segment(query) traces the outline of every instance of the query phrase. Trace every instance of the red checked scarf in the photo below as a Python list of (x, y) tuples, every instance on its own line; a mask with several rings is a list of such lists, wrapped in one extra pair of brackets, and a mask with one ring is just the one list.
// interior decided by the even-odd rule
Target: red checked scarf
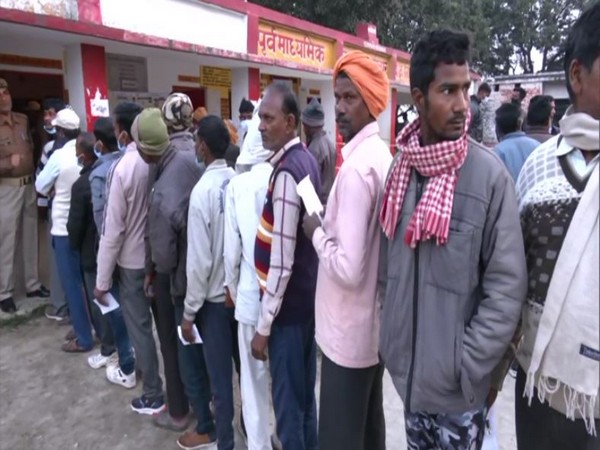
[(470, 116), (468, 115), (463, 135), (457, 141), (446, 141), (422, 147), (419, 142), (420, 131), (420, 118), (414, 121), (402, 130), (397, 140), (397, 145), (401, 155), (396, 162), (386, 183), (380, 217), (380, 223), (387, 237), (393, 240), (413, 168), (429, 179), (424, 192), (410, 220), (405, 236), (405, 242), (414, 249), (419, 241), (425, 241), (435, 237), (439, 246), (447, 243), (455, 189), (458, 179), (458, 171), (466, 159), (468, 147), (467, 132)]

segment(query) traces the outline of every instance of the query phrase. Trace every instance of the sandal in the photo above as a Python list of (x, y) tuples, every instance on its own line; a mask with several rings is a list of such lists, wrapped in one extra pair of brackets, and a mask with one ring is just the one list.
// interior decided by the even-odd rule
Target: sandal
[(73, 340), (66, 342), (62, 345), (62, 351), (69, 353), (83, 353), (88, 352), (92, 349), (90, 348), (85, 348), (79, 345), (77, 339), (73, 339)]

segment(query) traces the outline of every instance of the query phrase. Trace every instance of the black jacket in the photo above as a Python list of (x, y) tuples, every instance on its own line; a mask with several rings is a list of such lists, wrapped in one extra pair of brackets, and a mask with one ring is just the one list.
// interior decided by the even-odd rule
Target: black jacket
[(89, 175), (92, 169), (90, 166), (82, 169), (80, 176), (72, 186), (71, 197), (71, 201), (67, 225), (68, 234), (71, 248), (80, 252), (82, 269), (87, 272), (94, 272), (96, 269), (96, 260), (98, 236), (93, 216), (93, 211)]

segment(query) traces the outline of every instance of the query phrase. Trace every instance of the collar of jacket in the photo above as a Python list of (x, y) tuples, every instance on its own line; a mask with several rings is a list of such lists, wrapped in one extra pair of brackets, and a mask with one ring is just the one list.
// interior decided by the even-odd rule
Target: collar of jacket
[(228, 168), (227, 161), (223, 158), (219, 158), (221, 159), (217, 159), (210, 164), (206, 169), (205, 173), (210, 171)]

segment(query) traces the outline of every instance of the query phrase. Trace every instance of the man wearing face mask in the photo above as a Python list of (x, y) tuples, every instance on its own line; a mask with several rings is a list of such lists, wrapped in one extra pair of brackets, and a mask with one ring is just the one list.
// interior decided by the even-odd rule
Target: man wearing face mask
[(241, 148), (247, 132), (249, 123), (252, 118), (254, 111), (254, 105), (250, 101), (245, 98), (243, 98), (240, 104), (239, 109), (239, 117), (240, 125), (238, 129), (238, 140), (237, 144), (239, 148)]
[[(65, 137), (58, 135), (56, 127), (52, 126), (52, 121), (56, 117), (57, 113), (65, 108), (64, 102), (60, 99), (54, 98), (44, 100), (43, 104), (44, 116), (43, 114), (44, 129), (49, 139), (44, 146), (36, 170), (36, 176), (39, 175), (44, 168), (53, 152), (63, 147), (67, 141)], [(45, 312), (45, 316), (49, 319), (64, 323), (68, 320), (68, 310), (65, 295), (61, 285), (56, 264), (54, 258), (49, 258), (51, 291), (50, 298), (51, 304), (46, 307)], [(37, 204), (39, 208), (51, 208), (51, 201), (47, 197), (38, 194)], [(48, 214), (48, 239), (51, 247), (52, 238), (50, 232), (52, 225), (51, 214)]]
[(43, 195), (47, 195), (50, 191), (54, 191), (52, 214), (52, 243), (62, 286), (65, 292), (75, 335), (75, 339), (67, 341), (62, 348), (65, 352), (73, 353), (90, 351), (94, 345), (88, 313), (82, 293), (83, 281), (80, 266), (80, 254), (70, 247), (67, 226), (70, 207), (72, 186), (79, 176), (79, 167), (77, 163), (76, 148), (76, 140), (80, 133), (80, 119), (72, 109), (64, 109), (57, 114), (52, 124), (57, 127), (57, 133), (63, 134), (69, 141), (60, 149), (54, 152), (38, 177), (35, 184), (37, 191)]
[[(139, 105), (128, 102), (118, 104), (114, 111), (114, 127), (119, 147), (126, 146), (126, 150), (109, 171), (106, 182), (107, 197), (98, 250), (96, 287), (94, 291), (95, 298), (101, 301), (113, 285), (115, 270), (118, 274), (120, 302), (128, 332), (131, 339), (142, 374), (143, 382), (142, 396), (132, 399), (131, 406), (132, 410), (141, 414), (153, 415), (162, 411), (165, 406), (155, 341), (152, 332), (152, 316), (148, 299), (144, 294), (145, 260), (144, 237), (148, 211), (148, 167), (138, 154), (136, 145), (132, 136), (132, 126), (141, 109)], [(111, 371), (111, 381), (116, 382), (124, 377), (117, 371)]]
[[(78, 164), (81, 169), (79, 177), (72, 187), (71, 198), (67, 227), (71, 248), (79, 253), (88, 309), (90, 313), (93, 327), (101, 345), (100, 353), (88, 357), (88, 364), (95, 369), (110, 365), (114, 366), (119, 365), (122, 372), (130, 374), (124, 387), (131, 388), (135, 387), (136, 380), (133, 354), (120, 307), (104, 316), (97, 305), (93, 303), (93, 292), (96, 276), (96, 262), (98, 235), (94, 220), (89, 175), (97, 159), (95, 147), (96, 139), (92, 133), (83, 133), (77, 138), (76, 149)], [(118, 298), (116, 290), (113, 294)]]
[(32, 186), (33, 164), (33, 151), (27, 117), (21, 114), (12, 112), (12, 101), (7, 82), (0, 78), (0, 207), (2, 211), (0, 219), (0, 309), (5, 312), (15, 312), (16, 308), (13, 298), (14, 281), (13, 272), (16, 246), (17, 230), (21, 229), (24, 266), (27, 297), (49, 297), (49, 291), (38, 281), (37, 218), (35, 192)]

